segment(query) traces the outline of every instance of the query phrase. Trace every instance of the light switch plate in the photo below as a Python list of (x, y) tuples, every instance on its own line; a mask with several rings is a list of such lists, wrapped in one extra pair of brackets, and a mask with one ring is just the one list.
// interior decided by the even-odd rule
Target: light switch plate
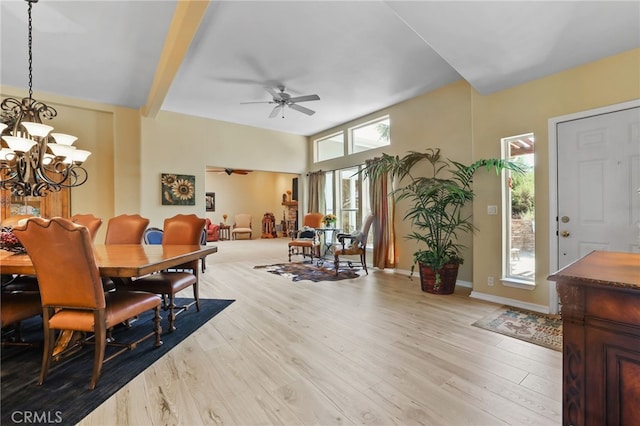
[(488, 205), (487, 208), (487, 214), (490, 215), (497, 215), (498, 213), (498, 209), (496, 205)]

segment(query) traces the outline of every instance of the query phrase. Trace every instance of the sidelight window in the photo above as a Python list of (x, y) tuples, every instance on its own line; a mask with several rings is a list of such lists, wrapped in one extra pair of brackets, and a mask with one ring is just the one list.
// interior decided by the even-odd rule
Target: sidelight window
[(535, 181), (534, 176), (535, 142), (533, 134), (526, 134), (502, 139), (503, 158), (519, 163), (527, 170), (525, 174), (512, 173), (507, 170), (503, 175), (503, 276), (502, 280), (505, 285), (516, 285), (521, 284), (529, 286), (535, 283)]

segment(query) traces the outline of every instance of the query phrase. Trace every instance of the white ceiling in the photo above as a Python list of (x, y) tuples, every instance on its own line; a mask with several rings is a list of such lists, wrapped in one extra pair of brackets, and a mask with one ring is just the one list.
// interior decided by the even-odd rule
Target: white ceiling
[[(148, 106), (154, 76), (172, 77), (160, 99), (161, 109), (302, 135), (313, 134), (440, 87), (462, 78), (484, 95), (640, 46), (640, 2), (636, 1), (495, 1), (212, 1), (207, 9), (175, 76), (158, 68), (163, 49), (171, 57), (174, 38), (165, 46), (177, 1), (86, 1), (41, 0), (33, 5), (33, 90), (135, 108)], [(22, 0), (2, 0), (0, 10), (1, 84), (27, 88), (27, 3)], [(263, 88), (284, 85), (291, 96), (318, 94), (321, 100), (300, 104), (317, 112), (310, 117), (287, 107), (285, 117), (267, 118), (274, 105), (240, 103), (247, 101), (268, 101), (271, 97)]]

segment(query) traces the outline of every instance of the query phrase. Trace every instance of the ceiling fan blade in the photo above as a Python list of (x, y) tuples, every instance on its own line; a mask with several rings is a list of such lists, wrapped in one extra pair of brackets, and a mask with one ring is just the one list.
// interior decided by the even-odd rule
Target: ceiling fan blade
[(265, 87), (265, 90), (271, 94), (273, 96), (274, 100), (278, 100), (276, 101), (282, 100), (282, 97), (280, 93), (276, 92), (273, 88), (269, 87)]
[(301, 102), (311, 101), (320, 100), (320, 97), (316, 94), (312, 95), (308, 95), (290, 98), (288, 101), (292, 103)]
[(296, 104), (290, 104), (289, 107), (293, 109), (308, 115), (312, 115), (316, 112), (312, 110)]
[(240, 104), (252, 104), (263, 103), (272, 104), (276, 102), (271, 101), (249, 101), (247, 102), (240, 102)]
[(283, 108), (283, 105), (279, 104), (277, 105), (276, 105), (272, 111), (269, 116), (269, 118), (275, 118)]

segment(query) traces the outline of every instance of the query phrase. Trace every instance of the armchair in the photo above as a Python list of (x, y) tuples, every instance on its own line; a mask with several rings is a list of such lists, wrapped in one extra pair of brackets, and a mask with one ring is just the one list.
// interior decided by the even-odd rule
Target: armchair
[(206, 233), (206, 240), (207, 242), (211, 242), (218, 241), (219, 239), (219, 232), (220, 226), (217, 224), (212, 223), (210, 219), (206, 217), (206, 223), (205, 227), (207, 235)]
[(237, 235), (242, 234), (249, 234), (249, 239), (252, 239), (252, 224), (251, 226), (252, 216), (249, 214), (236, 214), (235, 217), (235, 222), (231, 231), (231, 235), (233, 240), (237, 240)]
[[(356, 255), (360, 257), (359, 262), (367, 275), (368, 273), (366, 262), (366, 248), (369, 231), (374, 217), (373, 215), (368, 215), (365, 220), (360, 230), (350, 234), (337, 234), (338, 245), (334, 246), (334, 262), (336, 276), (338, 273), (340, 260), (339, 259), (340, 256), (352, 256)], [(350, 260), (342, 261), (347, 263), (349, 267), (353, 266), (354, 261)]]

